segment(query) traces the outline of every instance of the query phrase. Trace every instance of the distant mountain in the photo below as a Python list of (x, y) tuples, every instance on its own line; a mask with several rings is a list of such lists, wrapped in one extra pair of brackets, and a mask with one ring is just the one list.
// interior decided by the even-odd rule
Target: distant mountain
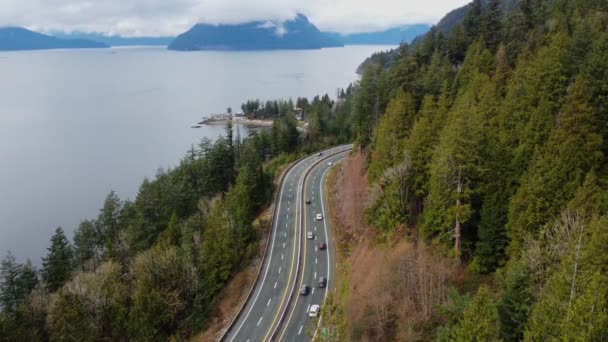
[(132, 37), (110, 36), (94, 33), (79, 33), (77, 32), (68, 34), (60, 33), (53, 34), (53, 36), (65, 39), (85, 39), (100, 42), (112, 46), (168, 46), (175, 37)]
[(16, 27), (0, 27), (0, 51), (23, 50), (65, 49), (80, 48), (108, 48), (107, 44), (81, 39), (62, 39), (47, 35), (28, 30), (24, 28)]
[(417, 24), (413, 25), (408, 25), (392, 28), (384, 31), (364, 33), (346, 34), (346, 35), (338, 33), (328, 33), (329, 36), (346, 45), (397, 45), (404, 42), (409, 43), (417, 37), (429, 31), (430, 26), (426, 24)]
[(258, 21), (234, 25), (219, 25), (197, 24), (188, 31), (176, 37), (174, 41), (168, 46), (170, 50), (190, 51), (199, 50), (262, 50), (285, 49), (317, 49), (327, 47), (338, 47), (344, 45), (320, 31), (303, 15), (299, 14), (293, 19), (281, 23)]

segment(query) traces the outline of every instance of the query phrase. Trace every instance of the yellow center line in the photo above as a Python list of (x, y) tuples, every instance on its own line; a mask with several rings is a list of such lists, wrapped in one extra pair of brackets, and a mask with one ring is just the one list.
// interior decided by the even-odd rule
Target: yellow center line
[[(286, 331), (289, 326), (291, 320), (299, 301), (300, 296), (298, 295), (290, 313), (289, 317), (285, 324), (281, 334), (278, 341), (281, 341)], [(306, 255), (307, 251), (306, 249), (307, 239), (307, 235), (304, 240), (303, 259), (303, 266), (300, 281), (300, 286), (302, 286), (304, 280), (306, 265)], [(307, 206), (304, 206), (303, 212), (304, 218), (304, 232), (308, 235), (307, 222)], [(304, 181), (303, 189), (303, 193), (306, 194), (306, 185), (308, 181), (308, 177), (306, 177)], [(310, 285), (314, 287), (314, 284)]]
[[(280, 303), (277, 309), (277, 311), (269, 328), (263, 340), (265, 342), (268, 338), (279, 315), (280, 311), (290, 287), (293, 270), (295, 260), (296, 248), (295, 242), (297, 242), (297, 229), (299, 221), (298, 218), (298, 213), (300, 198), (302, 196), (297, 196), (296, 200), (295, 224), (294, 225), (294, 246), (292, 254), (292, 260), (288, 278), (288, 282), (284, 293)], [(297, 195), (297, 190), (295, 194)]]

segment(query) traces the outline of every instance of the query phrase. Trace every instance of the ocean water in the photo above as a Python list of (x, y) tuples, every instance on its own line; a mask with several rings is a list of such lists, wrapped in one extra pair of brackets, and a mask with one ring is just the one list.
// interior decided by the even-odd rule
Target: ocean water
[(144, 177), (153, 177), (159, 167), (167, 168), (177, 164), (189, 148), (203, 137), (215, 138), (223, 132), (223, 126), (204, 126), (198, 130), (190, 128), (201, 116), (224, 111), (229, 105), (240, 112), (240, 104), (248, 99), (276, 99), (329, 93), (333, 98), (337, 90), (357, 80), (356, 67), (371, 53), (393, 48), (389, 46), (351, 46), (342, 48), (301, 51), (224, 52), (173, 52), (154, 47), (16, 52), (0, 52), (0, 258), (10, 250), (21, 262), (29, 257), (38, 265), (55, 227), (62, 226), (70, 238), (81, 220), (96, 217), (106, 195), (114, 189), (122, 199), (133, 199)]

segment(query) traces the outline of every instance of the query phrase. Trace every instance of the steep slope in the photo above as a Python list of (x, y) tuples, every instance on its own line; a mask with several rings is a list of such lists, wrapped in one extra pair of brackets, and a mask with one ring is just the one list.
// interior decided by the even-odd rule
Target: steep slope
[(258, 21), (235, 25), (219, 25), (197, 24), (188, 31), (178, 36), (169, 46), (170, 50), (190, 51), (199, 50), (261, 50), (284, 49), (317, 49), (327, 47), (337, 47), (343, 45), (321, 32), (303, 15), (299, 14), (293, 20), (289, 20), (282, 23)]
[[(471, 3), (451, 11), (447, 14), (439, 21), (435, 27), (437, 31), (441, 32), (445, 34), (449, 33), (455, 27), (463, 22), (466, 16), (469, 12), (471, 8)], [(501, 6), (503, 13), (508, 13), (514, 10), (517, 6), (518, 0), (501, 0)], [(481, 0), (482, 5), (486, 7), (489, 2), (489, 0)]]
[[(418, 43), (403, 47), (390, 67), (380, 61), (367, 68), (354, 93), (353, 130), (358, 133), (357, 141), (366, 154), (370, 198), (365, 209), (367, 224), (375, 230), (377, 246), (394, 249), (404, 232), (415, 242), (433, 246), (468, 271), (449, 283), (457, 288), (432, 289), (433, 298), (445, 298), (445, 304), (433, 306), (425, 324), (413, 327), (413, 332), (432, 333), (437, 341), (512, 341), (569, 340), (604, 341), (608, 335), (608, 307), (606, 267), (608, 260), (608, 199), (606, 110), (608, 105), (608, 2), (591, 0), (522, 0), (516, 10), (505, 14), (498, 0), (484, 6), (476, 0), (462, 23), (445, 36), (434, 29)], [(376, 295), (358, 293), (351, 298), (377, 298), (370, 309), (363, 312), (364, 324), (353, 326), (345, 340), (393, 340), (385, 337), (405, 325), (403, 320), (385, 313), (408, 310), (408, 304), (400, 305), (390, 298), (385, 299), (386, 307), (375, 308), (385, 290)], [(403, 259), (396, 269), (408, 283), (421, 284), (404, 293), (419, 294), (438, 282), (411, 278), (415, 264)], [(400, 285), (390, 271), (381, 284), (393, 290)], [(398, 337), (394, 340), (418, 340)], [(347, 270), (362, 268), (345, 266)]]
[[(419, 35), (412, 40), (407, 42), (415, 46), (423, 43), (424, 40), (437, 34), (440, 33), (445, 36), (449, 36), (454, 28), (462, 24), (472, 7), (472, 1), (471, 3), (451, 11), (447, 14), (434, 26), (430, 28), (426, 34)], [(375, 54), (366, 59), (357, 69), (357, 73), (362, 74), (366, 66), (372, 64), (378, 64), (380, 60), (387, 67), (392, 66), (399, 54), (399, 49), (395, 49), (388, 51)], [(518, 0), (501, 0), (500, 5), (502, 16), (505, 16), (512, 12), (517, 8)], [(479, 0), (483, 8), (487, 7), (490, 0)]]
[(88, 40), (80, 39), (62, 39), (39, 33), (18, 27), (5, 27), (0, 29), (0, 51), (23, 50), (63, 49), (82, 48), (108, 48), (106, 44)]

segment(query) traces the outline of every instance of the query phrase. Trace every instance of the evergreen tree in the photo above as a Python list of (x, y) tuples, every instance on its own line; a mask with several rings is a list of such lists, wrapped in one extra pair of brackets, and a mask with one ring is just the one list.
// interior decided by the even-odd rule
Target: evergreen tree
[(0, 305), (6, 313), (13, 315), (15, 314), (17, 307), (22, 298), (21, 291), (22, 293), (21, 286), (19, 279), (22, 269), (21, 265), (17, 263), (13, 255), (9, 252), (6, 257), (2, 261), (0, 267)]
[(480, 31), (482, 27), (482, 14), (483, 10), (481, 0), (473, 0), (468, 6), (470, 7), (468, 12), (465, 18), (463, 23), (466, 37), (468, 42), (470, 43), (474, 41), (480, 37)]
[(99, 261), (99, 250), (103, 246), (99, 244), (103, 241), (99, 236), (95, 221), (84, 220), (80, 223), (74, 234), (74, 256), (75, 266), (84, 271), (90, 266), (94, 269)]
[(366, 147), (371, 141), (373, 127), (379, 114), (379, 100), (378, 87), (379, 69), (373, 66), (367, 67), (356, 92), (354, 107), (354, 126), (353, 130), (357, 133), (359, 143), (362, 147)]
[(572, 233), (567, 242), (567, 249), (566, 255), (546, 283), (538, 302), (533, 307), (523, 340), (530, 341), (542, 339), (602, 341), (608, 336), (608, 297), (605, 290), (608, 285), (608, 280), (606, 276), (608, 261), (608, 233), (605, 228), (608, 222), (606, 218), (593, 221), (590, 225), (581, 224)]
[(24, 299), (29, 296), (36, 287), (38, 283), (38, 276), (36, 268), (32, 264), (31, 260), (28, 259), (25, 264), (22, 265), (20, 274), (18, 280), (21, 298)]
[(119, 217), (122, 205), (121, 201), (115, 192), (111, 191), (107, 196), (104, 202), (103, 208), (100, 211), (97, 221), (99, 235), (103, 240), (104, 252), (106, 256), (112, 258), (114, 255), (114, 246), (117, 242), (120, 229), (119, 224)]
[(501, 0), (490, 0), (486, 10), (483, 17), (483, 38), (489, 50), (496, 51), (501, 37)]
[(370, 177), (372, 181), (379, 177), (383, 170), (396, 165), (403, 160), (403, 143), (416, 117), (415, 106), (412, 96), (399, 90), (391, 100), (387, 108), (386, 114), (381, 118), (374, 134), (374, 151), (371, 157), (371, 162), (369, 168)]
[(471, 218), (474, 210), (472, 200), (478, 186), (476, 182), (480, 175), (480, 150), (482, 139), (482, 129), (484, 122), (483, 113), (478, 110), (475, 98), (483, 85), (487, 82), (487, 77), (477, 74), (470, 83), (466, 92), (462, 93), (454, 105), (440, 136), (439, 142), (435, 149), (430, 169), (430, 194), (424, 214), (424, 220), (421, 229), (424, 236), (429, 238), (437, 236), (446, 243), (453, 242), (454, 250), (457, 256), (460, 256), (466, 225)]
[(526, 325), (530, 311), (535, 299), (532, 292), (528, 266), (519, 260), (515, 260), (507, 267), (505, 275), (501, 285), (502, 291), (502, 295), (498, 305), (498, 310), (500, 318), (501, 335), (504, 341), (521, 341), (523, 337), (524, 329)]
[(179, 245), (181, 238), (181, 225), (177, 216), (176, 212), (174, 211), (169, 221), (167, 228), (161, 233), (159, 237), (158, 242), (161, 247), (166, 248)]
[(49, 252), (42, 262), (43, 266), (42, 273), (47, 289), (51, 292), (57, 291), (64, 283), (70, 279), (73, 268), (73, 253), (72, 248), (61, 227), (58, 227), (51, 239), (51, 245), (48, 249)]
[(499, 333), (500, 325), (497, 309), (491, 291), (485, 286), (481, 286), (469, 306), (464, 311), (463, 317), (454, 330), (453, 337), (455, 341), (500, 341)]
[(588, 171), (598, 168), (603, 158), (601, 150), (602, 138), (598, 131), (596, 117), (593, 109), (590, 104), (590, 94), (585, 82), (579, 77), (571, 87), (562, 110), (556, 119), (557, 125), (552, 131), (546, 146), (539, 154), (523, 179), (520, 187), (512, 199), (509, 211), (509, 233), (512, 240), (510, 248), (514, 251), (519, 249), (526, 234), (538, 232), (539, 228), (558, 212), (561, 207), (574, 196), (576, 190), (583, 182)]

